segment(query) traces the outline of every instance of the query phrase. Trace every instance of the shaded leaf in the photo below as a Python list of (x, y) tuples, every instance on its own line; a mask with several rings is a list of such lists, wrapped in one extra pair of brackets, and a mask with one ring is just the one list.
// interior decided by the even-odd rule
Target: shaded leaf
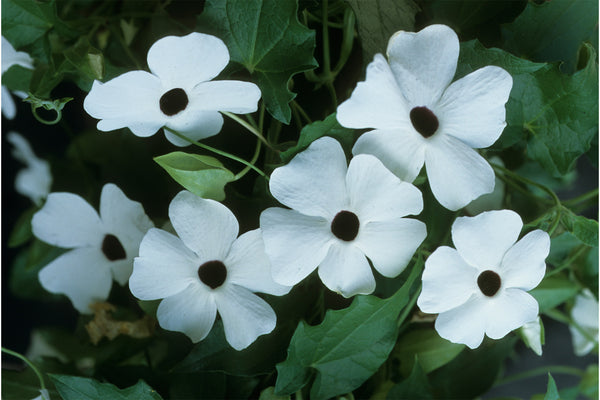
[(578, 285), (572, 282), (566, 277), (555, 275), (544, 279), (538, 286), (529, 292), (539, 303), (539, 308), (540, 314), (563, 303), (576, 295), (579, 291)]
[(16, 247), (21, 245), (25, 243), (33, 237), (31, 225), (31, 220), (33, 216), (38, 209), (37, 207), (31, 207), (21, 214), (18, 219), (9, 237), (7, 245), (10, 247)]
[(395, 343), (399, 324), (398, 315), (407, 304), (413, 282), (421, 271), (420, 265), (414, 265), (408, 279), (396, 294), (387, 299), (380, 299), (373, 296), (356, 296), (351, 306), (346, 309), (334, 311), (329, 310), (322, 323), (316, 326), (310, 326), (303, 321), (298, 325), (288, 349), (288, 358), (277, 366), (278, 375), (276, 385), (276, 394), (290, 394), (302, 388), (316, 369), (316, 377), (310, 392), (310, 399), (324, 399), (350, 392), (358, 387), (374, 373), (387, 358)]
[(250, 73), (255, 83), (260, 87), (267, 110), (277, 119), (288, 124), (291, 118), (291, 110), (288, 103), (297, 95), (288, 89), (288, 83), (294, 74), (313, 69), (318, 65), (312, 56), (315, 46), (315, 33), (299, 23), (297, 16), (297, 0), (280, 0), (276, 1), (262, 0), (207, 0), (203, 14), (197, 20), (203, 31), (209, 31), (223, 40), (228, 47), (232, 61), (242, 64)]
[(414, 31), (415, 25), (415, 16), (420, 9), (417, 3), (413, 0), (372, 0), (368, 1), (360, 0), (346, 0), (354, 12), (356, 16), (358, 27), (358, 33), (364, 53), (364, 61), (367, 63), (372, 61), (374, 55), (378, 53), (385, 54), (390, 37), (399, 30)]
[(220, 201), (225, 199), (224, 186), (235, 179), (232, 172), (225, 168), (222, 163), (213, 157), (186, 153), (177, 151), (154, 158), (157, 163), (168, 172), (171, 177), (189, 191), (201, 197)]
[(163, 400), (160, 395), (143, 381), (140, 380), (136, 385), (124, 389), (120, 389), (109, 383), (101, 383), (93, 379), (73, 376), (52, 374), (50, 376), (56, 388), (63, 400), (98, 400), (102, 399), (119, 400)]
[(594, 1), (566, 0), (553, 0), (540, 3), (528, 1), (525, 10), (511, 23), (503, 26), (502, 33), (505, 39), (504, 48), (521, 57), (540, 62), (562, 61), (566, 63), (562, 68), (568, 72), (574, 72), (578, 50), (582, 42), (598, 35), (598, 2)]
[(415, 356), (412, 370), (408, 378), (392, 387), (387, 396), (387, 399), (433, 399), (431, 384), (430, 386), (426, 373), (422, 367), (418, 356)]

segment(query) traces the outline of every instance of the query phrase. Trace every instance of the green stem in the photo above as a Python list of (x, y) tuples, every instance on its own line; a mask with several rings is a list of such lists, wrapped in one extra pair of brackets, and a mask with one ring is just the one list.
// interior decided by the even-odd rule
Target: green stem
[(2, 352), (13, 356), (21, 360), (27, 364), (34, 372), (37, 376), (38, 380), (39, 380), (41, 389), (45, 391), (46, 388), (43, 376), (42, 374), (32, 362), (24, 356), (19, 353), (13, 351), (5, 348), (1, 347)]
[(498, 386), (514, 382), (520, 380), (526, 379), (542, 375), (547, 375), (548, 373), (557, 374), (562, 374), (573, 375), (581, 377), (584, 376), (584, 371), (577, 368), (565, 366), (548, 366), (544, 367), (541, 367), (528, 371), (510, 376), (502, 379), (497, 382), (494, 386)]
[(576, 329), (589, 341), (597, 344), (597, 340), (593, 337), (584, 329), (571, 318), (563, 313), (556, 309), (551, 309), (544, 312), (544, 314), (551, 318), (555, 320), (574, 327)]
[(353, 47), (354, 39), (355, 20), (356, 18), (354, 12), (349, 8), (344, 11), (344, 26), (342, 42), (340, 53), (340, 56), (337, 63), (332, 72), (333, 77), (337, 76), (346, 63), (351, 53)]
[(545, 278), (556, 274), (567, 268), (575, 261), (584, 253), (590, 249), (583, 245), (578, 248), (578, 249), (575, 253), (566, 260), (558, 267), (552, 270), (548, 271), (548, 273), (546, 273)]
[(242, 126), (252, 133), (267, 146), (272, 149), (272, 147), (267, 140), (263, 137), (262, 133), (258, 131), (258, 129), (246, 121), (245, 121), (236, 115), (229, 112), (223, 111), (220, 112), (225, 115), (231, 119), (235, 121)]
[[(257, 142), (254, 154), (250, 162), (251, 166), (255, 164), (259, 156), (261, 147), (261, 141), (257, 139)], [(240, 179), (244, 176), (249, 172), (251, 168), (250, 166), (246, 166), (244, 169), (234, 176), (234, 181), (236, 181)]]
[(39, 122), (46, 125), (54, 125), (61, 121), (62, 117), (62, 113), (61, 110), (55, 109), (53, 110), (56, 112), (56, 116), (54, 120), (47, 120), (41, 117), (37, 114), (37, 109), (41, 107), (38, 107), (31, 103), (31, 107), (32, 113), (35, 119)]
[(331, 69), (330, 50), (329, 36), (328, 19), (328, 0), (322, 0), (322, 25), (323, 47), (323, 75), (322, 79), (329, 92), (335, 108), (337, 108), (338, 103), (337, 99), (337, 95), (334, 88), (333, 83), (333, 77)]
[(217, 149), (199, 142), (195, 141), (176, 131), (172, 129), (165, 126), (164, 129), (172, 133), (178, 137), (196, 146), (214, 153), (241, 163), (254, 170), (262, 176), (263, 176), (268, 182), (269, 178), (264, 172), (254, 165), (243, 159), (231, 154)]
[(408, 303), (402, 312), (398, 320), (398, 326), (400, 326), (405, 320), (408, 316), (408, 315), (412, 310), (417, 301), (419, 295), (420, 295), (422, 289), (422, 285), (420, 282), (418, 288), (410, 299)]
[(490, 163), (493, 168), (505, 174), (518, 181), (520, 181), (528, 185), (537, 187), (545, 192), (552, 198), (553, 202), (556, 206), (561, 206), (560, 200), (556, 194), (552, 190), (545, 186), (521, 176), (499, 165), (492, 163)]
[(305, 120), (307, 124), (309, 124), (313, 122), (312, 120), (306, 112), (297, 102), (298, 101), (293, 100), (291, 103), (292, 107), (296, 109)]
[(570, 208), (587, 201), (598, 197), (599, 191), (598, 187), (596, 189), (579, 196), (572, 199), (567, 200), (563, 202), (564, 205)]
[(117, 28), (115, 28), (114, 24), (110, 24), (110, 28), (109, 28), (112, 34), (116, 36), (118, 41), (123, 49), (127, 55), (135, 65), (136, 69), (141, 70), (143, 69), (129, 47), (125, 42), (124, 38), (123, 37)]

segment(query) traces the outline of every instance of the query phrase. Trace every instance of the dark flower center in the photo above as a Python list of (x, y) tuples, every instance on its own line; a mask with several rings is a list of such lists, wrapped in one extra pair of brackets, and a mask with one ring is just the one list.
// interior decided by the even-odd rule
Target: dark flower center
[(490, 297), (494, 296), (500, 288), (501, 284), (501, 278), (497, 273), (490, 270), (486, 270), (480, 274), (477, 280), (478, 285), (482, 293), (487, 296)]
[(221, 261), (215, 260), (206, 262), (198, 268), (198, 275), (201, 281), (212, 289), (216, 289), (223, 284), (227, 276), (227, 270), (225, 265)]
[(420, 107), (415, 107), (411, 110), (410, 114), (410, 118), (412, 123), (414, 127), (423, 137), (428, 138), (435, 134), (439, 126), (439, 122), (435, 114), (429, 109), (426, 107), (422, 106)]
[(178, 113), (186, 108), (188, 104), (188, 98), (185, 91), (180, 88), (174, 88), (163, 94), (160, 99), (160, 108), (163, 113), (168, 116), (174, 115)]
[(107, 234), (104, 238), (102, 245), (102, 251), (108, 260), (113, 261), (124, 259), (126, 259), (126, 253), (124, 248), (121, 243), (117, 237), (111, 234)]
[(358, 233), (360, 224), (357, 216), (353, 213), (349, 211), (340, 211), (334, 218), (331, 224), (331, 230), (334, 235), (338, 238), (345, 241), (351, 241), (355, 239)]

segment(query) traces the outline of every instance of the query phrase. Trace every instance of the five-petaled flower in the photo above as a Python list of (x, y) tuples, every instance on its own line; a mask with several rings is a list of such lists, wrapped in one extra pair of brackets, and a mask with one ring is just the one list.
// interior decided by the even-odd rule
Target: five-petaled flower
[(285, 166), (277, 168), (272, 174), (269, 184), (271, 192), (276, 199), (292, 209), (273, 207), (262, 212), (260, 222), (267, 254), (272, 262), (274, 280), (282, 284), (291, 285), (298, 283), (318, 267), (318, 273), (323, 283), (331, 290), (348, 297), (358, 294), (370, 294), (375, 288), (375, 280), (367, 259), (371, 260), (375, 269), (385, 277), (395, 277), (405, 269), (415, 251), (426, 236), (425, 224), (415, 219), (402, 218), (410, 214), (419, 214), (423, 209), (422, 193), (412, 184), (402, 181), (385, 168), (374, 156), (360, 155), (353, 158), (348, 166), (344, 152), (338, 142), (328, 136), (315, 141), (303, 152), (297, 155)]
[(194, 32), (182, 37), (167, 36), (154, 43), (148, 52), (147, 61), (151, 73), (144, 71), (130, 71), (104, 83), (95, 80), (91, 90), (84, 101), (84, 109), (91, 116), (100, 120), (97, 125), (98, 130), (107, 131), (128, 127), (136, 136), (147, 137), (155, 133), (164, 126), (167, 139), (177, 146), (186, 146), (191, 144), (168, 130), (175, 131), (191, 140), (198, 140), (217, 134), (222, 128), (223, 118), (219, 111), (228, 111), (236, 113), (249, 113), (257, 110), (257, 103), (261, 95), (260, 90), (254, 83), (228, 80), (210, 81), (225, 68), (229, 61), (229, 53), (226, 46), (219, 38), (205, 34)]
[(452, 238), (456, 249), (444, 246), (438, 248), (427, 259), (422, 279), (423, 285), (417, 304), (424, 313), (439, 314), (435, 323), (435, 328), (441, 337), (456, 343), (463, 343), (472, 348), (479, 347), (485, 335), (493, 339), (500, 339), (513, 330), (537, 319), (539, 308), (537, 301), (527, 292), (539, 284), (545, 273), (545, 259), (549, 253), (550, 243), (549, 234), (540, 230), (532, 231), (517, 241), (523, 225), (518, 214), (509, 210), (488, 211), (473, 217), (458, 217), (452, 227)]
[[(3, 74), (13, 66), (18, 65), (24, 68), (33, 69), (33, 59), (25, 52), (16, 51), (15, 49), (7, 39), (2, 36), (1, 41), (2, 41), (1, 68), (1, 73)], [(8, 119), (14, 119), (16, 115), (16, 106), (10, 91), (6, 86), (2, 85), (1, 90), (1, 94), (2, 114)], [(16, 95), (23, 98), (26, 97), (26, 93), (22, 92), (15, 92)]]
[(252, 230), (238, 237), (238, 222), (230, 210), (218, 202), (201, 198), (187, 191), (181, 191), (172, 201), (169, 208), (169, 218), (178, 237), (159, 229), (151, 229), (145, 236), (140, 246), (140, 255), (135, 259), (134, 270), (129, 282), (130, 289), (137, 298), (144, 300), (162, 299), (157, 311), (157, 319), (163, 329), (184, 332), (194, 343), (204, 339), (212, 328), (218, 311), (222, 319), (226, 338), (233, 348), (240, 350), (249, 346), (259, 336), (271, 332), (276, 324), (276, 315), (270, 305), (253, 292), (259, 292), (276, 295), (286, 294), (291, 288), (276, 284), (271, 277), (271, 267), (265, 252), (260, 230)]
[(570, 329), (572, 336), (572, 341), (575, 354), (581, 356), (588, 354), (596, 347), (597, 350), (599, 333), (598, 320), (599, 306), (598, 301), (589, 289), (586, 289), (576, 296), (574, 305), (571, 311), (571, 315), (573, 322), (578, 326), (570, 325)]
[(367, 67), (366, 80), (359, 83), (349, 99), (338, 107), (337, 118), (341, 125), (351, 128), (376, 128), (361, 136), (354, 145), (353, 154), (371, 154), (377, 156), (385, 166), (402, 179), (412, 183), (424, 164), (433, 194), (442, 205), (451, 210), (457, 210), (483, 194), (492, 192), (494, 185), (494, 173), (489, 164), (473, 149), (489, 147), (498, 139), (505, 126), (505, 107), (512, 85), (512, 78), (504, 69), (494, 66), (481, 68), (450, 84), (455, 74), (459, 52), (459, 41), (453, 30), (445, 25), (432, 25), (416, 33), (399, 31), (390, 39), (387, 50), (388, 61), (379, 53)]
[(133, 267), (133, 259), (138, 253), (139, 245), (146, 231), (153, 226), (140, 203), (130, 200), (115, 184), (105, 184), (102, 190), (100, 201), (100, 215), (80, 196), (70, 193), (50, 193), (43, 207), (32, 218), (32, 230), (35, 236), (48, 243), (60, 247), (72, 249), (48, 264), (39, 273), (39, 281), (44, 288), (52, 293), (65, 294), (71, 301), (76, 309), (82, 313), (91, 313), (90, 305), (95, 302), (106, 300), (109, 295), (113, 279), (123, 286), (128, 280)]
[(38, 158), (33, 151), (28, 141), (21, 135), (15, 132), (9, 132), (6, 138), (14, 147), (12, 154), (16, 159), (24, 163), (26, 167), (18, 172), (15, 179), (15, 188), (17, 192), (31, 199), (39, 207), (50, 192), (52, 180), (49, 163), (45, 160)]

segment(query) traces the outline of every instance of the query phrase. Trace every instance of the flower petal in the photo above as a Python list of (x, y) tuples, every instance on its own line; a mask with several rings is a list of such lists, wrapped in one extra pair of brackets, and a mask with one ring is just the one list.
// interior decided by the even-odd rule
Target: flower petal
[(393, 73), (384, 57), (380, 54), (376, 54), (373, 61), (367, 66), (366, 81), (358, 83), (350, 98), (340, 105), (337, 109), (337, 119), (342, 126), (350, 128), (363, 128), (392, 129), (411, 124), (409, 117), (410, 109), (399, 88)]
[(159, 102), (162, 93), (161, 82), (156, 76), (144, 71), (132, 71), (121, 75), (105, 83), (94, 81), (92, 88), (84, 100), (84, 110), (94, 118), (100, 119), (97, 125), (97, 130), (108, 131), (128, 127), (136, 136), (147, 137), (156, 133), (165, 123), (167, 118), (160, 109)]
[(183, 139), (166, 129), (164, 130), (165, 136), (170, 142), (177, 146), (182, 147), (188, 146), (192, 143), (188, 140), (196, 141), (218, 134), (222, 128), (223, 122), (223, 117), (218, 111), (205, 111), (198, 108), (198, 104), (189, 104), (185, 111), (167, 119), (165, 126), (188, 138), (187, 140)]
[(261, 96), (261, 92), (257, 85), (251, 82), (237, 81), (232, 80), (228, 81), (222, 80), (220, 81), (211, 81), (198, 84), (191, 92), (190, 98), (190, 102), (198, 103), (197, 109), (210, 110), (226, 111), (245, 114), (257, 111), (258, 102)]
[(51, 193), (43, 207), (32, 217), (32, 230), (35, 236), (44, 241), (55, 246), (67, 248), (85, 246), (100, 246), (105, 234), (103, 225), (96, 211), (80, 196), (70, 193)]
[(438, 134), (431, 138), (425, 154), (425, 162), (431, 189), (436, 199), (447, 209), (455, 211), (463, 207), (483, 194), (492, 192), (494, 188), (495, 176), (490, 164), (474, 150), (458, 140), (452, 137)]
[(394, 34), (389, 41), (387, 51), (388, 59), (401, 91), (410, 104), (410, 108), (417, 106), (430, 106), (438, 100), (453, 78), (455, 73), (459, 52), (459, 39), (452, 29), (444, 25), (431, 25), (416, 33), (401, 31)]
[(95, 302), (105, 301), (109, 295), (112, 284), (112, 280), (108, 262), (100, 250), (96, 248), (85, 247), (75, 249), (63, 254), (41, 269), (38, 276), (41, 284), (45, 289), (52, 293), (65, 294), (71, 301), (76, 309), (82, 313), (92, 313), (89, 305)]
[(520, 216), (511, 209), (485, 212), (473, 217), (460, 217), (456, 219), (452, 227), (452, 236), (453, 242), (460, 256), (471, 265), (481, 271), (499, 267), (506, 252), (517, 240), (523, 225)]
[(185, 36), (169, 36), (161, 38), (152, 45), (147, 54), (147, 60), (150, 71), (161, 79), (164, 87), (190, 89), (199, 83), (210, 80), (219, 74), (229, 62), (229, 53), (226, 46), (220, 38), (206, 34), (193, 32)]
[(537, 319), (539, 308), (537, 301), (529, 294), (522, 290), (514, 288), (509, 288), (500, 292), (489, 301), (486, 325), (486, 334), (493, 339), (499, 339), (503, 337), (511, 331), (520, 327), (527, 323)]
[(445, 91), (437, 108), (440, 127), (446, 134), (452, 135), (472, 148), (482, 148), (490, 146), (499, 138), (506, 124), (505, 119), (505, 104), (508, 99), (512, 86), (512, 76), (502, 68), (494, 66), (488, 66), (477, 70), (455, 82)]
[(166, 298), (160, 303), (156, 314), (160, 325), (163, 329), (181, 332), (188, 336), (194, 343), (198, 342), (206, 337), (210, 331), (215, 321), (217, 308), (212, 294), (199, 285), (191, 285), (180, 293)]
[(245, 288), (234, 285), (226, 285), (222, 289), (214, 292), (215, 300), (220, 315), (222, 319), (226, 338), (229, 344), (236, 350), (241, 350), (247, 347), (256, 340), (258, 336), (269, 333), (276, 327), (276, 315), (271, 306), (262, 299)]
[(301, 281), (313, 271), (326, 256), (331, 242), (335, 240), (330, 228), (330, 222), (324, 218), (308, 216), (298, 213), (297, 211), (274, 207), (263, 211), (260, 217), (260, 222), (266, 253), (271, 261), (273, 278), (277, 283), (288, 286), (292, 286)]
[(502, 261), (500, 271), (505, 287), (509, 287), (518, 288), (527, 291), (531, 290), (539, 284), (544, 276), (546, 268), (545, 260), (549, 253), (550, 245), (550, 240), (549, 235), (545, 232), (540, 230), (536, 230), (529, 233), (512, 246), (506, 253)]
[(398, 218), (411, 214), (419, 214), (423, 208), (422, 194), (416, 187), (409, 183), (402, 181), (393, 174), (375, 157), (368, 155), (357, 155), (351, 160), (346, 178), (346, 184), (352, 210), (356, 212), (362, 223)]
[(319, 277), (326, 287), (333, 291), (341, 294), (347, 298), (351, 297), (357, 294), (369, 294), (373, 292), (376, 285), (374, 277), (368, 262), (364, 254), (358, 247), (353, 244), (342, 243), (336, 240), (330, 247), (327, 255), (324, 260), (320, 263), (318, 270)]
[(426, 227), (424, 223), (414, 219), (402, 218), (385, 221), (374, 221), (367, 224), (361, 230), (359, 235), (355, 241), (355, 245), (363, 251), (372, 262), (375, 269), (386, 277), (393, 278), (400, 274), (407, 266), (416, 250), (427, 236)]
[(171, 202), (169, 208), (169, 216), (175, 230), (186, 246), (197, 254), (203, 261), (218, 260), (223, 260), (228, 253), (233, 242), (237, 237), (239, 228), (237, 220), (233, 214), (227, 207), (216, 201), (201, 198), (188, 191), (180, 191)]
[(290, 291), (291, 287), (277, 284), (272, 278), (270, 261), (265, 252), (261, 229), (257, 229), (245, 233), (235, 240), (232, 245), (231, 249), (224, 262), (227, 268), (227, 275), (231, 283), (244, 287), (254, 292), (259, 292), (276, 295), (284, 295)]
[(187, 248), (179, 238), (163, 230), (152, 228), (146, 234), (141, 243), (139, 252), (140, 256), (134, 259), (133, 272), (129, 280), (129, 287), (134, 296), (142, 300), (152, 300), (169, 297), (181, 292), (191, 284), (199, 280), (197, 272), (202, 262), (191, 250)]
[(348, 199), (345, 182), (347, 170), (346, 158), (341, 146), (337, 141), (329, 137), (323, 137), (315, 141), (305, 150), (294, 157), (287, 165), (274, 169), (269, 182), (270, 191), (279, 202), (306, 215), (326, 217), (332, 219), (340, 211), (348, 207)]
[(467, 302), (453, 309), (440, 313), (435, 322), (435, 328), (440, 336), (454, 343), (460, 343), (465, 344), (472, 349), (477, 348), (483, 340), (485, 332), (486, 321), (488, 310), (488, 302), (482, 297), (474, 294)]
[(440, 246), (426, 260), (425, 267), (422, 278), (422, 291), (417, 301), (418, 306), (423, 312), (433, 314), (446, 312), (465, 303), (473, 294), (479, 292), (476, 282), (479, 274), (478, 270), (469, 265), (463, 260), (455, 249), (445, 246)]
[(412, 125), (404, 129), (401, 128), (393, 130), (375, 130), (367, 132), (361, 135), (356, 142), (352, 150), (353, 155), (364, 154), (369, 154), (378, 158), (384, 165), (388, 169), (405, 182), (411, 182), (416, 178), (424, 164), (426, 143), (423, 138), (412, 133)]
[(138, 255), (139, 246), (145, 233), (154, 225), (145, 213), (142, 204), (138, 202), (130, 200), (117, 185), (110, 183), (104, 185), (101, 195), (100, 204), (100, 216), (107, 232), (114, 234), (119, 240), (125, 249), (128, 258), (132, 258)]
[(16, 105), (9, 90), (6, 86), (2, 85), (1, 88), (1, 110), (4, 117), (10, 120), (14, 119), (16, 115)]
[(33, 60), (26, 52), (17, 51), (12, 45), (6, 38), (2, 36), (1, 41), (1, 73), (4, 74), (11, 66), (15, 65), (19, 65), (25, 68), (33, 69)]

